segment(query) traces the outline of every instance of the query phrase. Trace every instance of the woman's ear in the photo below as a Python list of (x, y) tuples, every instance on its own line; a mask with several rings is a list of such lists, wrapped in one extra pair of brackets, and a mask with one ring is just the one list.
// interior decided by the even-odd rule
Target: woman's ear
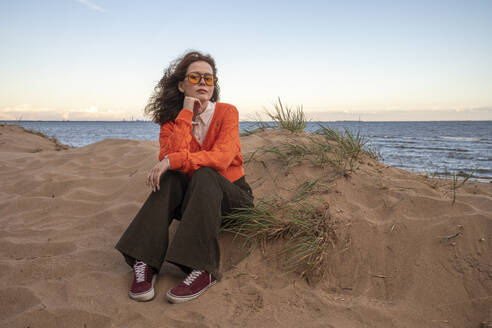
[(178, 90), (182, 93), (184, 93), (184, 88), (183, 90), (182, 83), (184, 82), (180, 81), (178, 84)]

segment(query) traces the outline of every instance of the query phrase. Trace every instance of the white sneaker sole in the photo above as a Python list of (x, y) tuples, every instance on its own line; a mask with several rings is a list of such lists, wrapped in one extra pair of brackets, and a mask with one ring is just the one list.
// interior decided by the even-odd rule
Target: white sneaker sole
[(148, 291), (141, 293), (131, 293), (133, 292), (129, 291), (129, 297), (134, 300), (142, 302), (148, 301), (152, 300), (155, 296), (154, 285), (156, 278), (157, 275), (154, 275), (151, 286), (152, 286)]
[(175, 304), (179, 303), (183, 303), (194, 299), (198, 297), (206, 291), (207, 289), (216, 284), (216, 280), (212, 282), (207, 286), (200, 291), (194, 294), (187, 296), (177, 296), (172, 294), (170, 289), (167, 293), (166, 296), (168, 301)]

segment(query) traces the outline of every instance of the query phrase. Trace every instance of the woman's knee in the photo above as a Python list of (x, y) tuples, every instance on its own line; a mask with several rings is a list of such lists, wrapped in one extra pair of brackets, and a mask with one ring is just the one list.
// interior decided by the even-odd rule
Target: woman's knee
[(186, 175), (182, 173), (177, 171), (167, 170), (167, 171), (163, 173), (160, 177), (160, 181), (159, 183), (162, 187), (165, 183), (169, 183), (174, 184), (186, 180)]
[(218, 173), (214, 168), (208, 167), (200, 167), (199, 169), (194, 172), (190, 182), (194, 183), (206, 181), (209, 182), (215, 180)]
[(218, 173), (214, 168), (205, 166), (203, 167), (201, 167), (193, 173), (193, 176), (203, 176), (201, 175), (210, 176), (216, 176)]
[(178, 171), (168, 170), (167, 170), (161, 175), (160, 179), (169, 178), (179, 178), (184, 174)]

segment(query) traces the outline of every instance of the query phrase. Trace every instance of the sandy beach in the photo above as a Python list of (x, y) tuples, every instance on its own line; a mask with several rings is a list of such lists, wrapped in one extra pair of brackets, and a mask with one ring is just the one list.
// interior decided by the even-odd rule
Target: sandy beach
[(164, 294), (184, 277), (179, 270), (170, 265), (164, 265), (156, 285), (156, 297), (152, 302), (140, 303), (130, 300), (127, 295), (133, 273), (113, 247), (151, 191), (144, 185), (147, 173), (157, 160), (158, 142), (110, 139), (79, 148), (63, 147), (42, 136), (30, 133), (17, 126), (0, 124), (0, 327), (343, 327), (455, 327), (492, 328), (492, 183), (467, 182), (453, 191), (452, 182), (433, 179), (388, 166), (367, 156), (359, 157), (348, 174), (339, 174), (330, 167), (315, 167), (307, 160), (286, 164), (273, 153), (264, 151), (290, 140), (294, 143), (309, 142), (309, 136), (274, 130), (255, 133), (241, 138), (247, 179), (253, 189), (257, 201), (274, 197), (291, 199), (300, 185), (310, 181), (321, 181), (311, 196), (323, 201), (337, 237), (326, 260), (325, 275), (318, 281), (309, 281), (297, 273), (284, 270), (277, 251), (283, 244), (282, 240), (256, 247), (249, 254), (242, 247), (243, 241), (225, 233), (221, 237), (223, 280), (198, 299), (179, 305), (168, 304)]

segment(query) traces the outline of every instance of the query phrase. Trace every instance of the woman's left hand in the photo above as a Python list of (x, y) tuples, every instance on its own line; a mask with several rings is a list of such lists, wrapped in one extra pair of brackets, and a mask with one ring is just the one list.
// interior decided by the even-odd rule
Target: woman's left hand
[(159, 185), (161, 175), (169, 169), (168, 161), (167, 160), (163, 160), (156, 164), (151, 170), (148, 175), (146, 185), (151, 187), (153, 191), (160, 190), (160, 183)]

